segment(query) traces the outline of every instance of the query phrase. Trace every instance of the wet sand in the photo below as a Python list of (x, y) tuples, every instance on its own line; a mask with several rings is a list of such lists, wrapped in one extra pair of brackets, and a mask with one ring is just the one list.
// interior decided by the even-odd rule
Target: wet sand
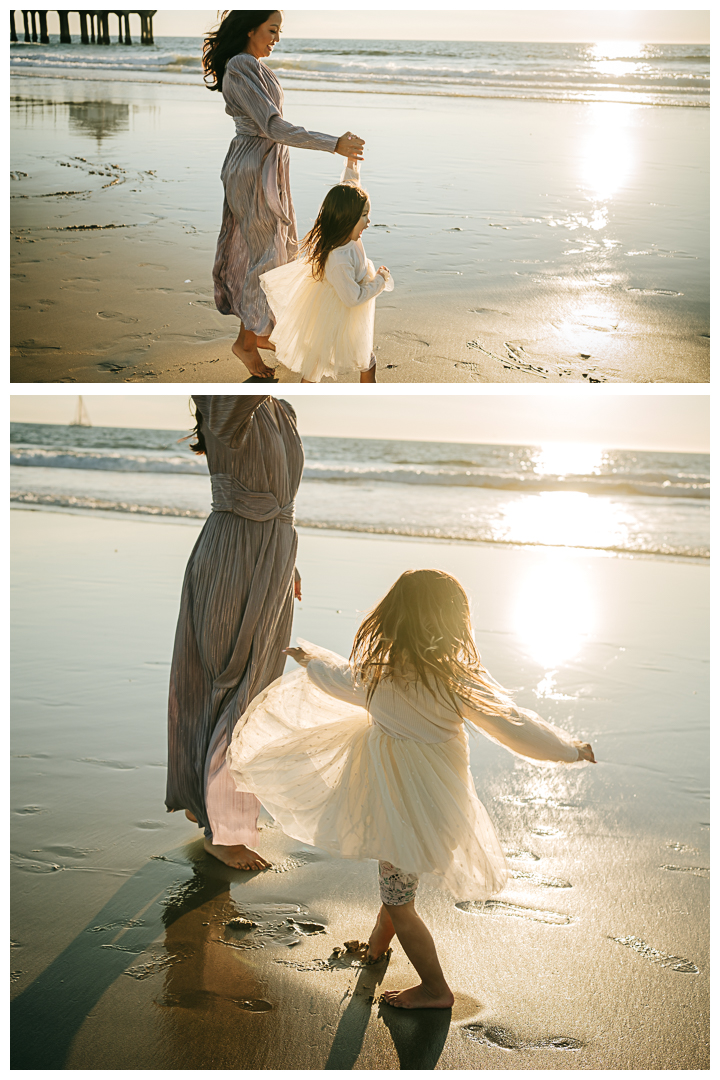
[[(513, 881), (491, 906), (459, 905), (441, 888), (423, 882), (417, 905), (432, 928), (457, 1004), (451, 1013), (399, 1013), (374, 1001), (382, 990), (407, 984), (411, 971), (399, 947), (387, 968), (360, 969), (332, 950), (369, 932), (378, 903), (374, 864), (339, 861), (288, 839), (265, 818), (261, 845), (276, 867), (263, 875), (231, 871), (205, 855), (193, 824), (164, 812), (165, 702), (170, 653), (183, 567), (200, 524), (18, 509), (13, 514), (14, 574), (13, 891), (13, 1067), (23, 1069), (706, 1069), (708, 965), (707, 686), (707, 567), (695, 563), (363, 537), (301, 530), (299, 559), (306, 599), (296, 609), (295, 634), (347, 652), (360, 613), (408, 566), (434, 565), (458, 574), (471, 595), (480, 650), (494, 675), (517, 690), (518, 701), (593, 741), (600, 766), (564, 772), (531, 767), (480, 737), (472, 743), (473, 773), (511, 862)], [(555, 574), (585, 590), (592, 624), (557, 623), (538, 605)]]
[[(358, 130), (369, 141), (362, 177), (373, 199), (373, 226), (365, 238), (368, 255), (392, 268), (397, 291), (378, 300), (376, 326), (378, 380), (386, 382), (707, 382), (709, 343), (708, 260), (708, 109), (477, 100), (291, 90), (286, 93), (286, 116), (318, 131)], [(18, 382), (238, 382), (248, 374), (230, 352), (238, 322), (215, 311), (210, 271), (223, 203), (219, 172), (233, 128), (216, 96), (194, 86), (14, 77), (12, 84), (12, 380)], [(292, 181), (300, 232), (310, 227), (326, 189), (340, 177), (338, 156), (292, 150)], [(281, 368), (279, 381), (296, 379)]]

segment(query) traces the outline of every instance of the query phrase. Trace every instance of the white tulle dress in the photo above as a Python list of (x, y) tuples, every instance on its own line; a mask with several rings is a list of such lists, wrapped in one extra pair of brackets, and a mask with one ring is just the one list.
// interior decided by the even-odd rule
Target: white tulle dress
[[(262, 274), (260, 281), (276, 321), (270, 337), (278, 361), (310, 382), (318, 382), (324, 377), (336, 379), (338, 374), (368, 371), (375, 363), (373, 345), (375, 298), (381, 291), (392, 291), (394, 283), (376, 272), (373, 264), (366, 256), (362, 241), (358, 239), (332, 250), (328, 256), (322, 280), (314, 279), (310, 265), (303, 257)], [(359, 174), (357, 168), (346, 167), (341, 183), (359, 183)]]
[[(367, 711), (364, 689), (356, 684), (346, 659), (305, 642), (300, 645), (313, 657), (306, 667), (285, 675), (259, 694), (239, 722), (227, 754), (228, 768), (239, 789), (255, 793), (289, 836), (343, 858), (384, 860), (407, 872), (440, 876), (458, 899), (484, 899), (502, 890), (508, 875), (504, 855), (486, 810), (477, 797), (469, 766), (468, 739), (462, 718), (416, 682), (384, 681), (378, 687)], [(494, 740), (535, 761), (577, 761), (579, 742), (527, 711), (516, 709), (512, 721), (489, 715), (463, 704), (463, 713)]]

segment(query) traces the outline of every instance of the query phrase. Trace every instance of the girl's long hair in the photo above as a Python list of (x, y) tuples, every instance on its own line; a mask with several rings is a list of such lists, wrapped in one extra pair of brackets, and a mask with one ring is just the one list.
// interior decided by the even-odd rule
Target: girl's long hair
[(209, 90), (221, 91), (223, 78), (227, 64), (231, 58), (243, 52), (247, 45), (249, 32), (267, 22), (277, 9), (266, 11), (227, 10), (223, 12), (218, 27), (207, 35), (203, 45), (202, 62), (204, 73), (204, 80)]
[(314, 225), (302, 242), (302, 249), (304, 256), (311, 265), (313, 277), (317, 280), (322, 280), (327, 259), (331, 251), (347, 243), (354, 228), (360, 219), (369, 200), (367, 193), (357, 185), (348, 183), (334, 186), (326, 195)]
[(512, 711), (512, 703), (506, 691), (493, 681), (482, 664), (473, 639), (468, 598), (463, 588), (453, 576), (437, 570), (410, 570), (402, 574), (386, 595), (362, 623), (356, 635), (350, 659), (357, 678), (366, 689), (368, 705), (381, 680), (388, 678), (417, 678), (437, 699), (440, 695), (462, 716), (459, 698), (487, 712), (508, 718)]

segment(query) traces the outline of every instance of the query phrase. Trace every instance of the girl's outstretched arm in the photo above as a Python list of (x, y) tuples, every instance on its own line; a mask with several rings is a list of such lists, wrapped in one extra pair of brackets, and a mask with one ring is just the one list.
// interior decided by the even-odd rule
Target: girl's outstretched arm
[(591, 746), (576, 739), (568, 733), (543, 720), (536, 713), (515, 706), (511, 718), (488, 714), (464, 702), (463, 713), (466, 719), (482, 730), (484, 734), (518, 755), (534, 761), (559, 762), (569, 763), (584, 760), (595, 762)]
[[(308, 677), (317, 687), (331, 696), (349, 703), (364, 707), (366, 703), (366, 693), (363, 687), (356, 684), (352, 670), (345, 659), (331, 652), (304, 642), (299, 648), (288, 648), (283, 651), (307, 670)], [(307, 644), (309, 651), (301, 646)]]

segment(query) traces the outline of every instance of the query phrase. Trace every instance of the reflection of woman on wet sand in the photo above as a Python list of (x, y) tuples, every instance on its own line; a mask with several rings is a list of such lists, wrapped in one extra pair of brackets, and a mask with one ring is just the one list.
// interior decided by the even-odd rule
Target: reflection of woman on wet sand
[(203, 65), (210, 89), (222, 91), (227, 113), (235, 119), (236, 131), (221, 172), (225, 193), (223, 216), (213, 272), (217, 310), (224, 314), (235, 314), (242, 323), (232, 350), (254, 376), (272, 379), (273, 372), (264, 363), (257, 348), (274, 349), (268, 339), (273, 327), (273, 317), (259, 283), (259, 275), (294, 258), (298, 248), (296, 222), (289, 184), (289, 145), (335, 153), (354, 160), (362, 158), (363, 140), (349, 132), (337, 138), (295, 126), (282, 119), (283, 92), (278, 79), (263, 62), (279, 41), (283, 20), (281, 11), (252, 11), (238, 10), (226, 12), (217, 30), (206, 38), (203, 53)]
[(295, 569), (297, 535), (293, 526), (294, 500), (302, 476), (303, 452), (291, 405), (268, 396), (196, 396), (196, 453), (206, 453), (212, 486), (212, 510), (189, 559), (184, 581), (171, 670), (168, 721), (168, 779), (166, 804), (169, 810), (183, 810), (205, 830), (205, 850), (229, 865), (243, 869), (261, 869), (269, 864), (256, 852), (259, 802), (254, 795), (237, 790), (225, 766), (225, 754), (237, 720), (260, 691), (282, 674), (292, 621), (293, 594), (300, 599), (300, 580)]

